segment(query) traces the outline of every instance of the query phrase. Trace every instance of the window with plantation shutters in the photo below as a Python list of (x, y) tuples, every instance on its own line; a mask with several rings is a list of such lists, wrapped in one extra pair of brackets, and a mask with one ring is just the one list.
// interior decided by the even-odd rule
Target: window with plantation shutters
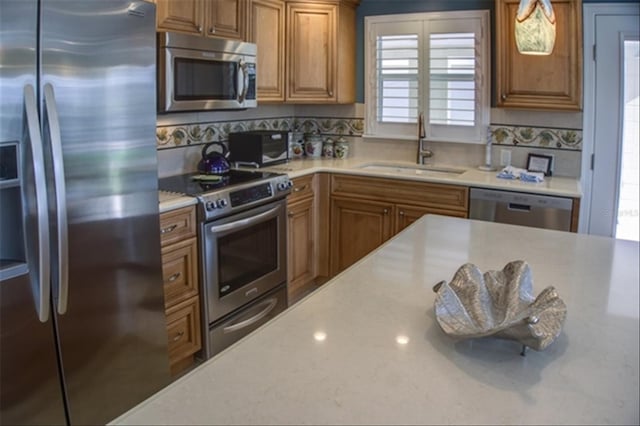
[(416, 123), (418, 115), (418, 75), (419, 71), (418, 56), (418, 35), (413, 34), (405, 35), (381, 35), (377, 37), (376, 55), (377, 95), (377, 121), (385, 123)]
[(418, 116), (424, 114), (426, 135), (429, 140), (449, 142), (484, 143), (485, 130), (489, 120), (489, 60), (488, 11), (451, 12), (374, 16), (365, 18), (365, 32), (367, 36), (365, 47), (365, 137), (372, 137), (416, 140)]

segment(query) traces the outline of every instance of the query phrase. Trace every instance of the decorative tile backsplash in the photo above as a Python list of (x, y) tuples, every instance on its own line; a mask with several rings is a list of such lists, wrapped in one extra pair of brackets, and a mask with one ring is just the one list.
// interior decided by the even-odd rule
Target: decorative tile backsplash
[(582, 150), (582, 130), (533, 127), (508, 126), (504, 125), (491, 125), (490, 127), (492, 138), (492, 143), (499, 145), (519, 146), (523, 147), (557, 149), (580, 151)]
[(325, 118), (303, 117), (282, 117), (278, 118), (258, 119), (239, 121), (232, 121), (186, 124), (171, 126), (161, 126), (156, 128), (157, 149), (163, 149), (202, 144), (217, 141), (228, 141), (228, 134), (232, 132), (239, 132), (251, 130), (276, 130), (300, 132), (317, 132), (328, 135), (338, 135), (361, 136), (364, 128), (364, 120), (360, 118)]

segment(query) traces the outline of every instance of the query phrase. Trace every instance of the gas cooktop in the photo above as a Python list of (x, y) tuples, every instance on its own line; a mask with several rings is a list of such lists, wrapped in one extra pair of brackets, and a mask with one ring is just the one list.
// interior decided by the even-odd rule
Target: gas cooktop
[(232, 169), (227, 173), (213, 176), (211, 180), (206, 180), (209, 176), (204, 175), (194, 173), (172, 176), (159, 179), (159, 190), (175, 192), (195, 197), (199, 200), (199, 215), (202, 220), (209, 220), (218, 218), (284, 197), (290, 193), (292, 184), (287, 175), (276, 173), (260, 171), (248, 171)]

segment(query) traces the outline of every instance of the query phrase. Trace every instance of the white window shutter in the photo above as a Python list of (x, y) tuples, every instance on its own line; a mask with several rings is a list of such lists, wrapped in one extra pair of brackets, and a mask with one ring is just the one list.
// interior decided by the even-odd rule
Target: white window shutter
[(447, 142), (484, 143), (490, 110), (489, 77), (489, 11), (460, 11), (365, 17), (365, 32), (367, 39), (365, 46), (365, 137), (374, 137), (417, 140), (417, 120), (420, 113), (424, 113), (426, 136), (428, 140)]
[(425, 87), (425, 114), (427, 139), (441, 141), (476, 143), (483, 143), (489, 119), (490, 101), (487, 84), (484, 80), (488, 73), (489, 56), (487, 47), (488, 41), (483, 39), (484, 34), (483, 21), (479, 18), (441, 19), (429, 20), (425, 28), (425, 36), (429, 41), (425, 47), (428, 60), (428, 76)]
[(365, 23), (365, 31), (369, 36), (365, 54), (365, 101), (366, 105), (365, 136), (390, 137), (398, 139), (415, 139), (417, 134), (417, 122), (421, 101), (421, 71), (422, 67), (420, 54), (422, 39), (422, 23), (418, 21), (402, 22)]

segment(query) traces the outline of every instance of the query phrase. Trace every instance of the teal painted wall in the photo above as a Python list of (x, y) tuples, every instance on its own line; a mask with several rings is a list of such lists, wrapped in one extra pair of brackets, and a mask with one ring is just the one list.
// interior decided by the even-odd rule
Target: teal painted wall
[[(428, 12), (451, 10), (490, 10), (491, 16), (491, 46), (492, 64), (495, 64), (494, 55), (495, 38), (494, 33), (494, 0), (362, 0), (356, 12), (356, 35), (357, 39), (356, 76), (356, 102), (364, 103), (364, 16), (370, 16), (392, 14)], [(640, 3), (640, 0), (583, 0), (583, 3)], [(494, 78), (492, 72), (492, 87), (494, 87)], [(496, 105), (494, 101), (492, 93), (492, 105)]]

